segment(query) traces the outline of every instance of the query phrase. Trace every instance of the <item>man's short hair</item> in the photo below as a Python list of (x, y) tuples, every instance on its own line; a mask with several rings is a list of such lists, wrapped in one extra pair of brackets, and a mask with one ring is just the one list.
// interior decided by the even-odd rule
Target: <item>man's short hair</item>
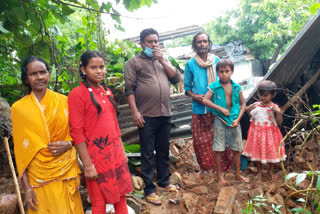
[(220, 68), (225, 68), (223, 67), (229, 66), (232, 72), (233, 70), (234, 72), (234, 65), (232, 61), (228, 59), (223, 59), (219, 61), (218, 61), (216, 65), (216, 71), (217, 73)]
[(207, 36), (209, 44), (209, 51), (212, 47), (212, 41), (210, 40), (210, 36), (205, 32), (203, 31), (201, 31), (197, 33), (193, 38), (192, 42), (192, 46), (193, 50), (194, 50), (198, 49), (196, 47), (196, 38), (200, 35), (205, 34)]
[(159, 40), (159, 36), (158, 32), (154, 29), (152, 28), (148, 28), (143, 30), (142, 30), (140, 34), (140, 41), (143, 42), (144, 42), (145, 37), (147, 37), (147, 36), (152, 34), (156, 34)]

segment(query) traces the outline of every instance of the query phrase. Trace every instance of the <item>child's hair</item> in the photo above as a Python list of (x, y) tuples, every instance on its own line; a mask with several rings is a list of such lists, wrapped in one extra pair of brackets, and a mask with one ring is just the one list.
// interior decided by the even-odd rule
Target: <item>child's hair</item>
[(39, 57), (35, 56), (31, 56), (27, 58), (26, 58), (21, 65), (21, 79), (23, 84), (27, 87), (28, 87), (28, 94), (30, 94), (32, 90), (30, 86), (27, 82), (28, 77), (27, 76), (27, 66), (31, 63), (35, 61), (37, 61), (42, 62), (45, 66), (48, 72), (50, 73), (50, 69), (48, 63), (43, 59)]
[(234, 72), (234, 65), (232, 61), (227, 59), (223, 59), (219, 61), (218, 62), (216, 65), (216, 71), (217, 73), (220, 68), (225, 68), (223, 67), (229, 66), (232, 72), (233, 70)]
[[(81, 79), (82, 77), (83, 82), (87, 87), (90, 93), (90, 96), (93, 103), (97, 109), (98, 111), (97, 117), (99, 117), (100, 114), (102, 109), (101, 108), (100, 104), (97, 102), (95, 98), (91, 88), (87, 80), (87, 79), (86, 75), (81, 72), (81, 66), (86, 67), (88, 64), (91, 58), (99, 57), (103, 59), (104, 61), (104, 58), (102, 54), (96, 51), (85, 51), (81, 56), (80, 66), (79, 70)], [(118, 105), (116, 101), (108, 94), (108, 97), (114, 108), (118, 116), (119, 112), (120, 113)], [(108, 90), (105, 81), (103, 80), (101, 83), (101, 84), (107, 92)]]
[(259, 95), (262, 95), (260, 96), (267, 94), (265, 93), (270, 93), (273, 97), (276, 93), (277, 87), (275, 83), (273, 81), (267, 80), (263, 80), (265, 81), (261, 81), (258, 85), (258, 86), (257, 90)]

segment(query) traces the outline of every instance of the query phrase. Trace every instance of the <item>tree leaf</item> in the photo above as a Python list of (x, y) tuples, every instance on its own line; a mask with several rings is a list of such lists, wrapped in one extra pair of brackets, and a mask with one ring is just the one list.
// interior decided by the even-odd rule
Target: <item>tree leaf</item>
[(303, 208), (295, 208), (290, 210), (293, 211), (297, 213), (305, 212), (305, 209)]
[(286, 176), (284, 181), (286, 181), (296, 176), (297, 176), (298, 173), (293, 173), (295, 172), (291, 173), (290, 173)]
[(62, 14), (66, 16), (67, 16), (75, 12), (76, 11), (70, 8), (70, 7), (66, 5), (62, 5)]
[(111, 1), (110, 3), (109, 1), (106, 5), (106, 3), (102, 3), (102, 4), (101, 8), (105, 10), (106, 12), (110, 13), (110, 11), (112, 7)]
[(301, 173), (300, 175), (299, 173), (296, 179), (296, 186), (298, 186), (303, 180), (304, 182), (305, 177), (306, 179), (306, 174), (305, 173)]
[(3, 27), (3, 23), (1, 20), (0, 23), (0, 31), (4, 33), (9, 33), (11, 32), (7, 30)]
[(314, 3), (309, 9), (312, 14), (315, 14), (317, 12), (320, 7), (320, 3)]
[(296, 202), (300, 202), (305, 203), (305, 199), (301, 198), (300, 198), (296, 200), (298, 201)]
[(317, 178), (317, 182), (316, 186), (317, 192), (319, 191), (320, 187), (320, 176), (319, 174)]

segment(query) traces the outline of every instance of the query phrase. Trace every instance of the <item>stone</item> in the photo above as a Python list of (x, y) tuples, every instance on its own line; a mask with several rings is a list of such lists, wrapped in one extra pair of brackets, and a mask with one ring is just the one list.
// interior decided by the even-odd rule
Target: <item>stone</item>
[(0, 97), (0, 124), (2, 124), (6, 126), (9, 130), (10, 132), (12, 131), (11, 114), (11, 110), (10, 106), (6, 100)]
[(172, 151), (175, 155), (180, 153), (179, 152), (179, 151), (175, 145), (171, 145), (173, 146), (171, 147), (172, 149)]
[(233, 207), (237, 192), (237, 189), (233, 186), (229, 186), (227, 187), (222, 187), (219, 194), (214, 211), (215, 214), (231, 214), (232, 212)]
[(175, 172), (170, 176), (169, 181), (171, 184), (175, 184), (179, 183), (177, 184), (182, 184), (182, 177), (180, 173), (179, 172)]
[(16, 194), (6, 194), (4, 193), (0, 195), (0, 213), (10, 214), (14, 214), (17, 213), (17, 207), (18, 199)]
[(276, 204), (276, 205), (280, 204), (284, 204), (284, 201), (281, 195), (278, 193), (273, 196), (271, 194), (267, 193), (266, 194), (265, 196), (266, 198), (270, 204)]
[(287, 201), (287, 203), (289, 208), (294, 208), (296, 205), (296, 203), (290, 199)]
[(295, 151), (302, 150), (302, 146), (301, 145), (297, 145), (294, 147)]
[(237, 200), (235, 200), (233, 208), (232, 214), (243, 214), (241, 206), (241, 203)]
[(184, 139), (178, 139), (175, 143), (176, 146), (181, 149), (184, 147), (185, 147), (185, 143)]
[(278, 188), (277, 191), (281, 196), (286, 197), (288, 195), (285, 189), (283, 188)]
[(258, 187), (252, 190), (248, 193), (250, 197), (251, 198), (255, 198), (255, 196), (262, 195), (264, 193), (262, 188), (261, 187), (261, 186)]
[(314, 159), (314, 154), (310, 152), (308, 152), (306, 156), (306, 160), (309, 161), (313, 161)]
[(142, 190), (144, 186), (144, 183), (142, 178), (141, 177), (132, 175), (131, 178), (133, 186), (135, 190)]
[(126, 201), (127, 201), (127, 205), (129, 206), (134, 210), (135, 214), (140, 214), (141, 212), (141, 206), (137, 201), (132, 198), (127, 198)]
[(4, 177), (0, 177), (0, 183), (6, 183), (7, 179)]
[(183, 182), (186, 186), (191, 187), (197, 185), (199, 180), (201, 179), (199, 175), (196, 173), (191, 173), (189, 174), (184, 176), (183, 178)]
[(205, 194), (209, 193), (208, 192), (208, 187), (203, 185), (202, 186), (198, 186), (193, 188), (194, 189), (192, 189), (189, 191), (198, 195)]
[(275, 193), (277, 190), (277, 188), (275, 184), (273, 182), (269, 187), (267, 192), (270, 193)]
[(173, 163), (171, 164), (175, 163), (180, 162), (180, 158), (176, 156), (175, 157), (169, 149), (169, 157), (170, 163)]
[(180, 206), (184, 206), (187, 210), (189, 214), (194, 208), (195, 210), (196, 205), (198, 202), (198, 197), (193, 193), (186, 193), (184, 194), (183, 195), (182, 200), (180, 204)]

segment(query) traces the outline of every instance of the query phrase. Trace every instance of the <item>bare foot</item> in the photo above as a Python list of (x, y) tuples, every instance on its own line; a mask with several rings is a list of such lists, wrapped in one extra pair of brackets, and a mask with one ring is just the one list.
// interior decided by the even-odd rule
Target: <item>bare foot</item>
[(275, 175), (273, 171), (268, 171), (269, 176), (270, 175), (272, 180), (275, 180)]
[(246, 177), (240, 175), (236, 175), (236, 179), (241, 181), (242, 182), (249, 183), (250, 179)]
[(258, 173), (256, 177), (256, 178), (260, 183), (262, 178), (262, 173)]
[(221, 185), (225, 186), (226, 185), (230, 185), (230, 182), (229, 182), (225, 180), (224, 179), (222, 176), (220, 177), (218, 177), (218, 184)]

